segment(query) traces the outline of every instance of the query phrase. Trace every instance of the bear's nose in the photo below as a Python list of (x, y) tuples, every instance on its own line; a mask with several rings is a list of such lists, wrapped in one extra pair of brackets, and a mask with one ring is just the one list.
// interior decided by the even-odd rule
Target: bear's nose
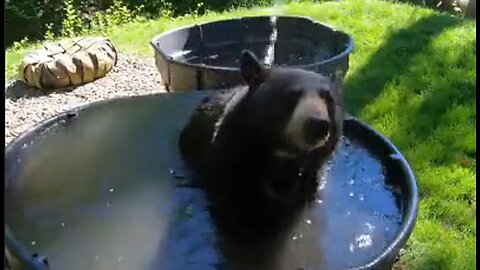
[(329, 132), (329, 128), (330, 124), (328, 120), (318, 118), (314, 117), (308, 117), (305, 122), (304, 125), (304, 133), (305, 139), (308, 144), (312, 144), (312, 145), (317, 143), (321, 140), (325, 139)]

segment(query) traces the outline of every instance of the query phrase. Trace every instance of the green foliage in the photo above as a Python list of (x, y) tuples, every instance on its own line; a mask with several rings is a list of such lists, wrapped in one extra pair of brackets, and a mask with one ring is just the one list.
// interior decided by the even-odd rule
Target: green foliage
[(113, 2), (112, 6), (108, 9), (107, 10), (107, 21), (108, 21), (110, 25), (117, 25), (125, 23), (131, 21), (133, 17), (133, 12), (123, 5), (121, 0), (113, 0)]
[(14, 41), (19, 41), (26, 37), (32, 40), (34, 40), (42, 37), (43, 27), (47, 22), (59, 21), (58, 17), (53, 16), (54, 12), (50, 14), (46, 14), (46, 9), (39, 1), (25, 0), (5, 0), (5, 25), (4, 46), (12, 45)]
[(65, 5), (64, 9), (66, 14), (64, 19), (62, 22), (62, 33), (61, 31), (62, 36), (67, 37), (73, 37), (75, 34), (80, 33), (83, 27), (83, 22), (76, 9), (73, 4), (73, 0), (65, 0)]
[(170, 17), (174, 16), (174, 12), (175, 8), (174, 5), (175, 3), (169, 0), (124, 0), (124, 4), (130, 8), (133, 8), (138, 6), (142, 6), (143, 8), (142, 12), (138, 13), (149, 18), (166, 17)]
[(21, 48), (26, 46), (29, 42), (29, 39), (26, 37), (19, 41), (16, 41), (13, 43), (12, 50), (17, 50), (21, 49)]
[(53, 25), (54, 24), (50, 23), (46, 25), (46, 31), (44, 35), (44, 39), (47, 40), (53, 40), (55, 38), (55, 34), (53, 32)]
[[(104, 11), (96, 11), (91, 14), (79, 14), (80, 7), (75, 7), (74, 0), (65, 0), (65, 4), (64, 9), (65, 13), (65, 17), (62, 22), (62, 27), (59, 36), (64, 37), (71, 37), (88, 32), (98, 32), (103, 34), (107, 33), (109, 29), (116, 25), (119, 25), (131, 22), (140, 18), (138, 16), (143, 10), (143, 6), (137, 6), (133, 11), (124, 5), (121, 0), (113, 0), (111, 6)], [(52, 24), (46, 24), (46, 31), (44, 38), (48, 40), (53, 38), (55, 35), (52, 30)]]
[(160, 1), (159, 1), (161, 6), (160, 6), (159, 10), (160, 10), (159, 15), (162, 19), (162, 17), (165, 18), (173, 17), (173, 11), (172, 4), (169, 2), (164, 1), (166, 0), (162, 0)]
[(273, 0), (264, 0), (260, 1), (254, 0), (163, 0), (159, 1), (155, 0), (125, 0), (125, 3), (129, 6), (144, 5), (148, 16), (153, 18), (159, 15), (163, 10), (168, 9), (171, 16), (181, 16), (192, 13), (200, 15), (204, 14), (207, 10), (220, 11), (226, 10), (232, 7), (247, 7), (258, 6), (266, 2), (269, 4), (273, 2)]
[(93, 29), (97, 29), (103, 34), (105, 34), (108, 28), (109, 22), (107, 15), (103, 12), (98, 12), (98, 11), (94, 13), (90, 20), (90, 25)]

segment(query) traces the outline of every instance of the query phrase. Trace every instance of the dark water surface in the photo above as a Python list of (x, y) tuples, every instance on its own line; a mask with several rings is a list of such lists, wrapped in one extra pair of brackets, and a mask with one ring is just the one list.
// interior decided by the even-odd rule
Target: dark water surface
[(88, 109), (48, 130), (41, 138), (23, 145), (21, 154), (13, 159), (14, 167), (7, 162), (8, 178), (5, 195), (5, 219), (17, 238), (33, 253), (37, 251), (47, 256), (53, 269), (89, 270), (220, 269), (339, 269), (366, 264), (381, 252), (393, 239), (401, 223), (401, 215), (393, 191), (385, 183), (384, 169), (381, 163), (354, 138), (343, 139), (342, 145), (330, 163), (320, 174), (319, 198), (310, 207), (305, 209), (297, 223), (273, 242), (249, 240), (241, 245), (219, 236), (207, 208), (208, 203), (201, 189), (182, 184), (188, 183), (189, 175), (184, 169), (177, 148), (178, 135), (190, 112), (208, 92), (193, 94), (160, 95), (117, 101)]
[(315, 45), (301, 40), (293, 40), (276, 41), (272, 42), (268, 41), (258, 41), (247, 44), (241, 43), (237, 43), (223, 44), (207, 47), (202, 50), (195, 51), (189, 50), (183, 51), (179, 51), (171, 55), (175, 60), (195, 64), (202, 64), (210, 66), (223, 67), (238, 68), (240, 64), (239, 60), (242, 50), (247, 49), (253, 51), (258, 58), (264, 63), (268, 65), (287, 66), (297, 66), (311, 64), (316, 62), (323, 61), (333, 56), (333, 53), (324, 48), (315, 48)]
[[(239, 25), (233, 26), (231, 29), (225, 26), (214, 30), (207, 26), (204, 35), (206, 40), (202, 41), (198, 40), (195, 48), (183, 48), (170, 54), (175, 61), (186, 62), (192, 64), (202, 64), (210, 66), (235, 68), (239, 68), (239, 58), (243, 49), (251, 50), (263, 62), (268, 65), (287, 66), (295, 66), (306, 65), (319, 62), (324, 61), (338, 54), (345, 49), (346, 44), (338, 45), (338, 40), (326, 34), (323, 27), (316, 26), (312, 22), (298, 21), (303, 23), (303, 27), (309, 29), (299, 29), (294, 25), (284, 22), (292, 19), (279, 18), (276, 16), (271, 16), (267, 21), (254, 25), (239, 27)], [(235, 36), (235, 32), (241, 30), (239, 36)], [(231, 37), (226, 39), (225, 35)]]

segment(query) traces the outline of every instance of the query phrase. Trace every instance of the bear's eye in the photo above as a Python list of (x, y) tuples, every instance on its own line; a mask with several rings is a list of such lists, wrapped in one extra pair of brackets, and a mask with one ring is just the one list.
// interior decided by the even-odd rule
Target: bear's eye
[(327, 102), (331, 102), (332, 100), (332, 98), (328, 90), (322, 88), (317, 91), (317, 92), (320, 98), (321, 98)]
[[(282, 116), (283, 114), (282, 118), (287, 117), (292, 113), (301, 98), (302, 92), (298, 91), (294, 91), (290, 89), (286, 90), (282, 94), (277, 96), (277, 100), (276, 105), (279, 109), (276, 111), (281, 112)], [(276, 110), (270, 106), (274, 104), (270, 104), (268, 108), (272, 109), (270, 110)]]

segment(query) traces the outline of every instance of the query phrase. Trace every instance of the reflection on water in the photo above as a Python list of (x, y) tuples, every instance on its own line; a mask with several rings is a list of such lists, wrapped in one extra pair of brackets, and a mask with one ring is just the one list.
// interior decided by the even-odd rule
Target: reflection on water
[(237, 68), (239, 65), (239, 61), (242, 50), (249, 49), (267, 65), (288, 66), (293, 66), (306, 65), (318, 61), (323, 61), (333, 56), (333, 52), (324, 47), (319, 47), (314, 43), (297, 39), (285, 40), (276, 40), (277, 32), (273, 30), (272, 35), (273, 40), (256, 41), (248, 44), (240, 43), (230, 43), (207, 47), (200, 51), (189, 50), (176, 52), (171, 56), (176, 60), (196, 64), (203, 64), (211, 66)]
[(55, 129), (55, 133), (25, 148), (18, 170), (13, 173), (18, 178), (8, 185), (5, 200), (5, 217), (7, 223), (32, 254), (37, 251), (47, 256), (53, 269), (129, 270), (186, 269), (243, 269), (337, 269), (365, 263), (380, 253), (393, 238), (398, 229), (401, 218), (391, 190), (385, 187), (382, 165), (355, 141), (344, 140), (335, 157), (319, 175), (320, 181), (318, 198), (296, 216), (295, 223), (278, 234), (247, 238), (240, 242), (234, 241), (215, 227), (208, 209), (208, 203), (201, 189), (188, 183), (190, 175), (183, 167), (176, 149), (177, 136), (190, 111), (206, 95), (201, 93), (194, 95), (182, 94), (137, 98), (129, 102), (118, 102), (80, 113), (78, 117), (63, 127)]
[(274, 61), (275, 47), (277, 40), (278, 36), (277, 17), (273, 16), (271, 18), (270, 16), (270, 21), (272, 29), (272, 31), (269, 39), (269, 43), (267, 47), (266, 46), (266, 51), (264, 59), (264, 64), (268, 66), (272, 65)]

